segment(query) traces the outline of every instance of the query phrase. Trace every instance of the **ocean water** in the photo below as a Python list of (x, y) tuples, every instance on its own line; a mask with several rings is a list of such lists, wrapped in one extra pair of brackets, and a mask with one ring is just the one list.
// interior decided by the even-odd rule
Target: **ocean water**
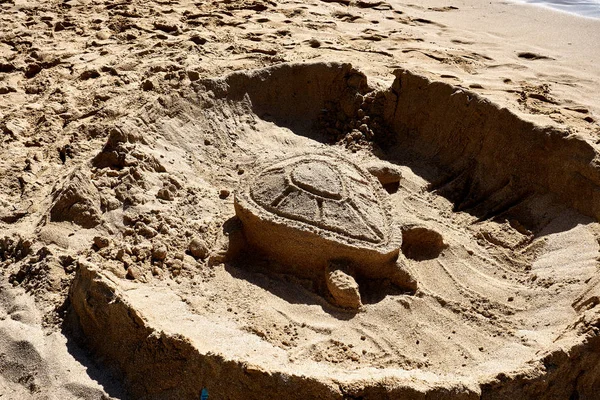
[(524, 0), (526, 3), (535, 4), (552, 8), (566, 12), (592, 18), (600, 18), (600, 0)]

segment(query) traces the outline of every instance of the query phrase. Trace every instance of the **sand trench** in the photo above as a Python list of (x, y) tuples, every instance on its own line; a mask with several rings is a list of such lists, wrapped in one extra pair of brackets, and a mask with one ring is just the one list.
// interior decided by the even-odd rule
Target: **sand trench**
[[(108, 128), (108, 141), (87, 165), (74, 171), (57, 191), (37, 231), (55, 246), (71, 230), (83, 232), (91, 226), (103, 233), (85, 258), (70, 261), (78, 268), (68, 296), (73, 309), (67, 323), (104, 366), (121, 376), (132, 398), (197, 398), (204, 387), (216, 398), (299, 398), (502, 398), (513, 395), (546, 398), (593, 395), (597, 389), (596, 295), (598, 193), (599, 178), (594, 149), (582, 139), (553, 128), (537, 126), (471, 92), (399, 69), (390, 88), (370, 88), (365, 75), (345, 63), (296, 63), (233, 73), (221, 78), (199, 80), (182, 96), (163, 96)], [(301, 153), (312, 154), (330, 149), (341, 152), (359, 166), (400, 171), (399, 185), (388, 190), (392, 224), (401, 231), (403, 242), (401, 256), (418, 283), (416, 292), (407, 292), (383, 281), (360, 285), (363, 306), (357, 313), (333, 306), (310, 279), (284, 273), (267, 260), (235, 256), (244, 246), (232, 201), (239, 184), (271, 163)]]

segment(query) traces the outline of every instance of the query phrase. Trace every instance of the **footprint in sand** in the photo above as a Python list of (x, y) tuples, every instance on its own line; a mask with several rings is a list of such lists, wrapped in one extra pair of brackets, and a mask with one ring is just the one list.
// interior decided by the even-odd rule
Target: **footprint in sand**
[(368, 22), (365, 20), (360, 16), (352, 14), (348, 12), (342, 11), (335, 11), (332, 15), (336, 18), (337, 18), (344, 22), (358, 22), (362, 21), (363, 22)]
[(391, 10), (392, 6), (391, 5), (387, 3), (382, 1), (364, 0), (359, 0), (356, 2), (356, 6), (360, 8), (369, 8), (380, 11), (384, 11)]
[(431, 11), (442, 12), (446, 12), (456, 10), (460, 9), (459, 8), (454, 6), (447, 6), (443, 7), (431, 7), (427, 9)]
[(535, 53), (531, 52), (521, 52), (517, 54), (519, 58), (521, 58), (529, 60), (554, 60), (554, 58), (553, 58)]

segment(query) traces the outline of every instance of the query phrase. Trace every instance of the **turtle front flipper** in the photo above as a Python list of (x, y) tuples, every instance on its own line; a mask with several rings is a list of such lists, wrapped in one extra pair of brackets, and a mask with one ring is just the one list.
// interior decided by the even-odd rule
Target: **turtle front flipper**
[(348, 267), (342, 263), (332, 261), (326, 271), (325, 277), (327, 288), (335, 305), (344, 308), (358, 310), (362, 305), (358, 284), (354, 278), (350, 273)]

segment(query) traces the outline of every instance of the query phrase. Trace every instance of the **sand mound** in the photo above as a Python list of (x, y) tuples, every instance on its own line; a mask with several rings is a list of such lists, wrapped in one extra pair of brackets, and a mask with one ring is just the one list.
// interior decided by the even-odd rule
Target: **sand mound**
[[(580, 213), (595, 216), (595, 205), (578, 201), (569, 189), (592, 190), (596, 171), (587, 160), (594, 151), (582, 140), (524, 121), (472, 93), (401, 71), (390, 89), (370, 90), (365, 77), (345, 64), (289, 64), (200, 82), (186, 98), (174, 99), (169, 109), (155, 104), (140, 110), (139, 118), (155, 136), (135, 151), (155, 155), (164, 136), (177, 145), (175, 152), (192, 152), (203, 166), (196, 175), (177, 173), (186, 170), (185, 161), (160, 171), (150, 168), (104, 166), (97, 175), (136, 169), (139, 182), (149, 182), (144, 200), (107, 213), (107, 221), (121, 214), (125, 225), (120, 243), (113, 242), (93, 253), (89, 263), (80, 264), (70, 297), (87, 344), (108, 364), (122, 372), (129, 391), (137, 398), (194, 398), (203, 388), (226, 397), (260, 397), (265, 390), (285, 398), (364, 396), (437, 396), (441, 398), (500, 397), (515, 392), (551, 398), (576, 391), (583, 395), (595, 387), (593, 372), (563, 373), (572, 366), (594, 363), (598, 355), (588, 334), (595, 308), (573, 308), (572, 303), (594, 305), (590, 298), (598, 248), (593, 221)], [(236, 222), (232, 196), (271, 163), (290, 158), (300, 147), (311, 154), (334, 145), (356, 164), (385, 164), (403, 176), (395, 193), (382, 192), (391, 205), (390, 223), (404, 233), (403, 259), (418, 285), (416, 293), (405, 293), (383, 282), (360, 285), (361, 312), (349, 313), (330, 304), (312, 280), (283, 267), (295, 264), (267, 250), (286, 241), (259, 236), (266, 258), (223, 257), (238, 252), (245, 222)], [(193, 230), (208, 247), (209, 259), (185, 254), (192, 231), (181, 237), (164, 224), (168, 221), (192, 221), (183, 217), (193, 209), (196, 221), (213, 221)], [(169, 200), (149, 196), (172, 176), (184, 182), (188, 192)], [(205, 127), (212, 129), (214, 139), (238, 161), (216, 157), (204, 137)], [(168, 249), (163, 257), (152, 256), (162, 242)], [(571, 160), (560, 172), (552, 160)], [(352, 288), (342, 276), (335, 276), (340, 288)], [(568, 254), (580, 254), (559, 264), (554, 261)], [(370, 133), (353, 134), (364, 123)], [(353, 302), (339, 292), (340, 304)], [(225, 384), (218, 379), (224, 373), (232, 379)], [(590, 177), (572, 182), (576, 174)], [(289, 107), (292, 98), (300, 107)], [(263, 183), (256, 190), (270, 190)], [(501, 143), (503, 152), (493, 152)], [(154, 379), (145, 379), (151, 369)]]

